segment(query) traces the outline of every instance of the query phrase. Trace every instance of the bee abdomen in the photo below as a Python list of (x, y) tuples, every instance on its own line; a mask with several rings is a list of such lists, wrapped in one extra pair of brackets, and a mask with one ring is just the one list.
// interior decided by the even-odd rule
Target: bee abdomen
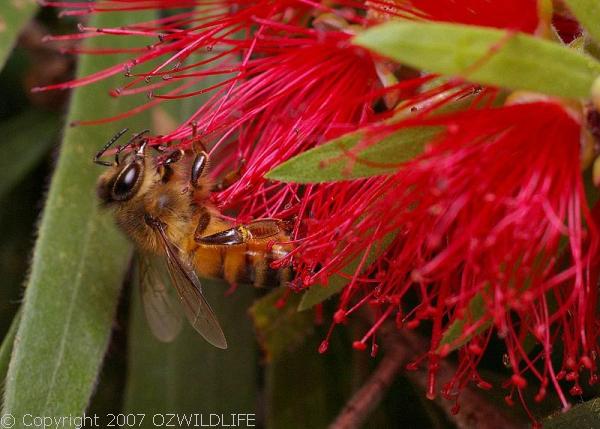
[(226, 253), (223, 272), (225, 279), (231, 283), (240, 284), (250, 284), (258, 288), (273, 288), (284, 285), (291, 280), (291, 270), (288, 266), (277, 269), (271, 267), (271, 263), (283, 256), (281, 251), (274, 251), (262, 243), (262, 247), (255, 244), (248, 243), (243, 245), (232, 247)]

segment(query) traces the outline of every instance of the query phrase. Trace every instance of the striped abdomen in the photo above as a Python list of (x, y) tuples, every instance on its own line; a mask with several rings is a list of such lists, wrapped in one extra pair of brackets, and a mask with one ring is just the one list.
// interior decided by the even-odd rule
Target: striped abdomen
[[(289, 250), (284, 245), (276, 244), (271, 245), (273, 241), (262, 240), (232, 245), (200, 245), (195, 249), (193, 259), (196, 270), (201, 277), (223, 278), (231, 284), (251, 284), (257, 287), (275, 287), (284, 285), (292, 279), (292, 268), (287, 266), (277, 269), (270, 268), (271, 263), (286, 256)], [(287, 241), (286, 237), (278, 241)]]
[(198, 227), (195, 232), (192, 251), (194, 264), (199, 275), (204, 277), (223, 278), (231, 284), (251, 284), (257, 287), (273, 287), (284, 285), (292, 279), (292, 267), (283, 267), (279, 269), (271, 269), (271, 263), (286, 256), (292, 248), (290, 244), (279, 244), (289, 242), (289, 238), (281, 226), (281, 222), (273, 219), (259, 219), (248, 224), (235, 227), (228, 226), (224, 221), (214, 214), (205, 209), (199, 215)]

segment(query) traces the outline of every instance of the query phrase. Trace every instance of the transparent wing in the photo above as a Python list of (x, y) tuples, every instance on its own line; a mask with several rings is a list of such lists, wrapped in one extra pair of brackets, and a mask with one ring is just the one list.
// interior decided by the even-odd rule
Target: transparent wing
[(155, 256), (148, 254), (141, 254), (139, 257), (139, 277), (140, 293), (146, 318), (150, 328), (156, 338), (161, 341), (166, 342), (170, 342), (174, 340), (179, 333), (182, 327), (182, 317), (180, 309), (178, 305), (173, 299), (172, 295), (169, 290), (171, 281), (169, 277), (167, 264), (165, 258)]
[(192, 327), (197, 331), (210, 343), (218, 348), (227, 349), (227, 343), (221, 327), (213, 311), (203, 295), (200, 281), (191, 267), (181, 258), (179, 249), (170, 242), (161, 223), (157, 222), (154, 226), (158, 232), (164, 246), (166, 257), (166, 261), (171, 280), (177, 291), (185, 314)]

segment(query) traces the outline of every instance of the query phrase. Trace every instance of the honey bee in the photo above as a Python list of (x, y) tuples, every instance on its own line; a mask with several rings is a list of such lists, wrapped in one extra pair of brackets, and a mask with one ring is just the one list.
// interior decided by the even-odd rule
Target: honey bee
[(176, 290), (183, 312), (192, 326), (210, 343), (219, 348), (228, 348), (225, 336), (214, 313), (203, 294), (199, 277), (224, 279), (233, 285), (250, 283), (257, 287), (282, 286), (291, 279), (291, 268), (272, 269), (271, 263), (286, 256), (291, 249), (284, 223), (276, 219), (259, 219), (244, 225), (235, 226), (223, 218), (209, 199), (213, 185), (208, 175), (209, 158), (207, 152), (196, 148), (185, 151), (177, 150), (165, 155), (162, 162), (156, 162), (156, 158), (148, 153), (147, 131), (136, 134), (124, 145), (116, 148), (114, 162), (101, 160), (109, 149), (128, 129), (124, 129), (115, 135), (94, 157), (94, 163), (108, 167), (97, 183), (97, 193), (102, 205), (112, 210), (116, 223), (133, 242), (140, 252), (140, 285), (142, 301), (150, 328), (159, 340), (167, 342), (175, 338), (182, 326), (181, 312), (170, 295), (171, 287)]

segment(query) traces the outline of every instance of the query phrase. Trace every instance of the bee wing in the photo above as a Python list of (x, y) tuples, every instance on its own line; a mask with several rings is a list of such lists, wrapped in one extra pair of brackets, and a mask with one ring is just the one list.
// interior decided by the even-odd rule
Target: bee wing
[(217, 347), (223, 349), (227, 349), (227, 343), (221, 327), (215, 315), (203, 294), (200, 281), (191, 267), (181, 258), (179, 249), (171, 243), (166, 234), (162, 223), (155, 226), (161, 238), (166, 256), (167, 265), (171, 280), (177, 291), (185, 314), (192, 327), (202, 335), (208, 342)]
[(157, 339), (163, 342), (169, 342), (173, 341), (180, 331), (182, 327), (182, 316), (177, 304), (173, 299), (170, 293), (168, 284), (170, 283), (167, 264), (164, 258), (148, 254), (144, 254), (139, 256), (139, 277), (140, 293), (146, 318), (152, 332)]

